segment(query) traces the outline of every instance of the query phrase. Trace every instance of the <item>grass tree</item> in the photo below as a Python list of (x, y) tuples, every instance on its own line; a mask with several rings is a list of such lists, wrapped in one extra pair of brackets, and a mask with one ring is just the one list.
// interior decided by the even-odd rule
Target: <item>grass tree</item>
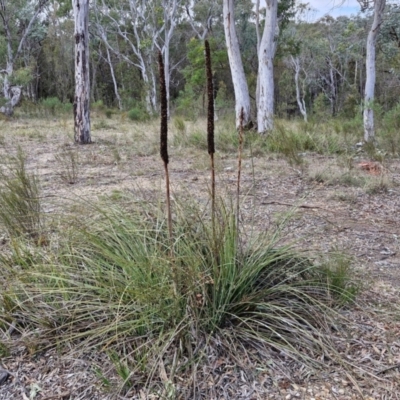
[(89, 7), (89, 0), (73, 0), (73, 5), (75, 24), (75, 29), (74, 33), (75, 41), (75, 86), (74, 109), (74, 122), (75, 142), (83, 144), (91, 143), (90, 124), (90, 98), (89, 53), (89, 34), (88, 29)]

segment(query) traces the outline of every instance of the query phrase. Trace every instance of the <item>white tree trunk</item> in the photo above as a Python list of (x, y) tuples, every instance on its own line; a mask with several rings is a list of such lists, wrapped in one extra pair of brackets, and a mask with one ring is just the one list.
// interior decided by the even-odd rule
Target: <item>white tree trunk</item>
[(114, 92), (118, 103), (118, 109), (121, 110), (122, 110), (122, 103), (121, 98), (119, 94), (118, 87), (114, 71), (114, 67), (113, 67), (109, 49), (106, 46), (107, 56), (107, 61), (109, 65), (112, 79), (114, 88)]
[(367, 39), (366, 62), (366, 77), (364, 101), (364, 110), (363, 114), (364, 126), (364, 142), (372, 142), (375, 140), (374, 117), (374, 112), (372, 107), (374, 99), (375, 84), (376, 78), (376, 69), (375, 65), (376, 53), (376, 41), (382, 21), (384, 8), (386, 4), (386, 0), (375, 0), (374, 7), (374, 19)]
[(264, 32), (260, 43), (259, 54), (259, 65), (258, 69), (259, 81), (259, 88), (257, 110), (257, 128), (259, 133), (265, 133), (273, 129), (274, 100), (274, 86), (273, 61), (276, 50), (275, 36), (278, 28), (277, 21), (277, 0), (266, 0), (266, 11)]
[(6, 68), (4, 72), (3, 83), (3, 95), (6, 100), (6, 104), (0, 108), (0, 112), (8, 116), (12, 116), (14, 111), (14, 107), (19, 103), (21, 96), (22, 91), (20, 86), (12, 86), (10, 83), (10, 78), (13, 73), (13, 69), (12, 53), (9, 48), (8, 55), (8, 59)]
[(304, 98), (301, 94), (299, 79), (300, 71), (301, 67), (300, 66), (300, 61), (298, 57), (294, 58), (292, 55), (291, 58), (292, 65), (295, 71), (295, 76), (296, 96), (297, 104), (305, 122), (307, 122), (307, 112), (305, 103)]
[(238, 129), (240, 125), (240, 118), (242, 107), (244, 118), (243, 123), (245, 127), (251, 123), (250, 109), (250, 98), (247, 83), (241, 58), (238, 39), (236, 34), (234, 12), (234, 0), (223, 0), (223, 12), (225, 36), (227, 49), (235, 96), (236, 126)]
[(75, 87), (74, 110), (74, 121), (75, 141), (82, 144), (91, 143), (90, 124), (90, 88), (89, 65), (89, 37), (88, 26), (89, 0), (73, 0), (73, 6), (75, 22), (74, 39), (75, 37)]

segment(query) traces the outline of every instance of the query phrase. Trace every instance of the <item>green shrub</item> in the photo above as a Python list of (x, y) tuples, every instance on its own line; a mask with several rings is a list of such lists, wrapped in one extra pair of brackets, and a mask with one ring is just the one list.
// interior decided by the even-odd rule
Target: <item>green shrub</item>
[(105, 106), (103, 100), (99, 100), (95, 102), (91, 104), (91, 106), (94, 111), (98, 111), (100, 112), (104, 111), (106, 107)]
[(62, 109), (62, 102), (56, 97), (49, 97), (42, 100), (41, 104), (44, 109), (53, 116)]
[(149, 119), (149, 117), (148, 113), (140, 108), (136, 107), (135, 108), (131, 108), (128, 112), (128, 118), (133, 121), (145, 121)]

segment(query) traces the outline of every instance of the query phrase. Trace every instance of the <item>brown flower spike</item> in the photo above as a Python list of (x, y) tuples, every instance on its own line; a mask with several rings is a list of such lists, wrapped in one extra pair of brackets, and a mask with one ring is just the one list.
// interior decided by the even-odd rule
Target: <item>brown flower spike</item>
[(162, 54), (159, 50), (158, 59), (159, 62), (160, 88), (161, 117), (160, 138), (160, 154), (162, 159), (165, 164), (169, 164), (168, 147), (168, 108), (166, 90), (165, 75), (164, 64)]

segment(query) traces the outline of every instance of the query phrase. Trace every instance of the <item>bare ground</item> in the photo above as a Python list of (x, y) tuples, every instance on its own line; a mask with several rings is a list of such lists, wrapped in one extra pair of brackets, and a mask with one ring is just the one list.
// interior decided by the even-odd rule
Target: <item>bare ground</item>
[[(192, 390), (194, 376), (174, 381), (175, 393), (171, 391), (165, 371), (159, 370), (160, 394), (154, 395), (134, 388), (124, 392), (117, 390), (120, 382), (105, 354), (83, 354), (76, 358), (58, 353), (56, 348), (36, 355), (32, 333), (11, 334), (1, 333), (11, 353), (0, 358), (0, 399), (145, 399), (167, 398), (242, 399), (400, 399), (400, 313), (399, 309), (400, 273), (400, 161), (396, 159), (365, 165), (371, 161), (362, 152), (353, 157), (303, 154), (303, 164), (292, 166), (284, 159), (271, 155), (250, 157), (247, 151), (243, 161), (242, 184), (242, 218), (244, 223), (265, 231), (274, 226), (290, 211), (292, 215), (285, 229), (287, 240), (294, 240), (299, 247), (322, 252), (339, 251), (351, 255), (356, 274), (364, 282), (357, 307), (343, 311), (349, 319), (348, 338), (336, 338), (338, 352), (355, 368), (349, 370), (327, 359), (324, 371), (312, 371), (271, 351), (271, 358), (263, 365), (252, 365), (249, 360), (238, 360), (235, 364), (210, 350), (208, 366), (195, 374), (198, 390)], [(22, 120), (2, 121), (0, 157), (4, 158), (20, 145), (28, 156), (28, 166), (40, 176), (45, 212), (51, 214), (62, 212), (71, 199), (81, 198), (83, 202), (103, 196), (115, 196), (122, 192), (130, 192), (139, 198), (162, 196), (163, 170), (157, 147), (157, 124), (132, 127), (128, 123), (103, 120), (94, 125), (94, 145), (76, 146), (71, 143), (71, 127), (69, 121)], [(177, 146), (171, 148), (170, 168), (175, 197), (183, 197), (188, 193), (203, 203), (207, 202), (208, 162), (206, 151)], [(218, 186), (223, 193), (235, 192), (237, 155), (220, 152), (217, 156)], [(101, 367), (110, 370), (107, 384), (95, 372)], [(76, 173), (71, 177), (71, 151), (76, 159)]]

